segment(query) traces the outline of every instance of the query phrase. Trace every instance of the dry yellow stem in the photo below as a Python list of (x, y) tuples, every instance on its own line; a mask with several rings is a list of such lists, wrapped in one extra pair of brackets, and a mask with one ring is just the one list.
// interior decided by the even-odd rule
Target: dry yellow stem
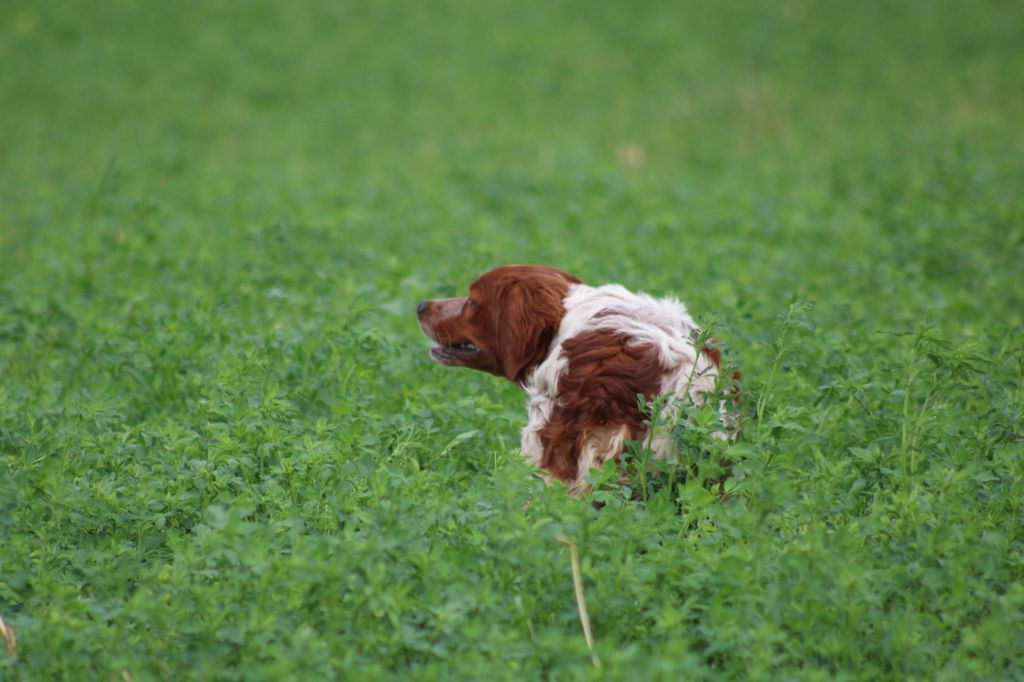
[(558, 539), (569, 546), (573, 583), (579, 616), (584, 636), (593, 664), (596, 668), (601, 668), (601, 663), (594, 649), (594, 643), (589, 614), (583, 589), (582, 574), (577, 547), (573, 541), (564, 536), (559, 536)]
[(12, 657), (17, 656), (17, 638), (13, 629), (0, 616), (0, 633), (5, 641), (8, 654), (12, 656)]

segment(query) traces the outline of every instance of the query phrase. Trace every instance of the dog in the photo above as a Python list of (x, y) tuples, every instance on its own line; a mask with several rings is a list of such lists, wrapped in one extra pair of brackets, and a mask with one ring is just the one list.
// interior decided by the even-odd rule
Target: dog
[[(669, 395), (661, 420), (677, 419), (680, 398), (701, 406), (715, 389), (721, 360), (720, 351), (712, 345), (696, 346), (701, 332), (682, 303), (674, 298), (656, 298), (611, 284), (592, 288), (562, 269), (535, 265), (508, 265), (488, 271), (470, 285), (468, 297), (419, 301), (416, 312), (422, 332), (434, 342), (429, 354), (442, 365), (475, 369), (503, 377), (519, 385), (527, 393), (528, 423), (522, 430), (521, 451), (528, 462), (545, 470), (549, 476), (564, 482), (574, 495), (586, 491), (588, 470), (622, 454), (627, 441), (648, 437), (646, 419), (637, 399)], [(677, 454), (671, 437), (655, 433), (649, 444), (656, 458), (671, 459)], [(722, 406), (724, 431), (715, 435), (732, 439), (731, 419)]]

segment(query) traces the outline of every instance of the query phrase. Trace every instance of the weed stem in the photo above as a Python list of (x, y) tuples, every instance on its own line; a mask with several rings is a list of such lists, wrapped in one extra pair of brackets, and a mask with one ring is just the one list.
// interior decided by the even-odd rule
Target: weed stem
[(17, 638), (13, 629), (0, 616), (0, 636), (2, 636), (5, 641), (8, 654), (13, 657), (17, 657)]
[(591, 659), (595, 668), (601, 668), (600, 660), (594, 650), (594, 643), (589, 615), (583, 589), (582, 575), (577, 546), (573, 541), (563, 535), (557, 538), (569, 547), (572, 576), (579, 617), (583, 632), (585, 641), (590, 652)]

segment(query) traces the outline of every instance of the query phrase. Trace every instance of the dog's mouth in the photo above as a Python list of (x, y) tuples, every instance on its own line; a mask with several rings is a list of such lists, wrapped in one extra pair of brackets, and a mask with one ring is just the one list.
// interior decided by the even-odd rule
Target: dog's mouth
[(431, 347), (430, 351), (433, 358), (442, 364), (447, 365), (460, 365), (465, 364), (479, 357), (481, 353), (480, 349), (469, 341), (450, 345), (437, 344)]

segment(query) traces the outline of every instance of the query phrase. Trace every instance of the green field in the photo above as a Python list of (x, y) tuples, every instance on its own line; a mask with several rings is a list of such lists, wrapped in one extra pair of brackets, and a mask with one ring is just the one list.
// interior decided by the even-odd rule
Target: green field
[[(1024, 4), (1010, 1), (433, 2), (114, 2), (0, 3), (0, 616), (18, 637), (14, 656), (0, 643), (0, 680), (554, 679), (1024, 680)], [(517, 455), (525, 399), (509, 381), (432, 364), (413, 313), (418, 299), (458, 294), (486, 268), (517, 261), (558, 265), (589, 282), (679, 296), (724, 345), (728, 364), (743, 369), (743, 432), (736, 445), (715, 448), (695, 421), (685, 452), (708, 452), (701, 473), (674, 489), (601, 487), (602, 509), (542, 483)], [(565, 537), (578, 546), (599, 669), (583, 642)], [(719, 455), (735, 461), (726, 505), (700, 485)]]

